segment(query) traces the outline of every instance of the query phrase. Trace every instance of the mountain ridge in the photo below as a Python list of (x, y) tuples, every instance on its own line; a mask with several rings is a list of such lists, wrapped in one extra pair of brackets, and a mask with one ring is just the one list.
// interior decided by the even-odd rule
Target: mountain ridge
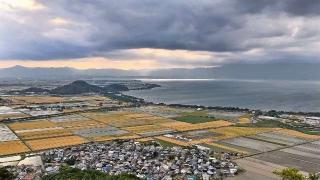
[(39, 67), (35, 68), (31, 68), (20, 66), (16, 66), (9, 68), (0, 69), (0, 77), (4, 79), (5, 78), (48, 79), (70, 79), (74, 80), (88, 78), (111, 78), (116, 77), (132, 79), (137, 78), (175, 78), (179, 79), (190, 78), (204, 78), (227, 79), (255, 79), (259, 80), (263, 79), (272, 80), (320, 80), (320, 64), (296, 63), (277, 63), (273, 64), (230, 64), (214, 67), (204, 67), (189, 69), (181, 68), (146, 70), (132, 70), (110, 69), (87, 69), (83, 70), (66, 67), (58, 68), (43, 68)]

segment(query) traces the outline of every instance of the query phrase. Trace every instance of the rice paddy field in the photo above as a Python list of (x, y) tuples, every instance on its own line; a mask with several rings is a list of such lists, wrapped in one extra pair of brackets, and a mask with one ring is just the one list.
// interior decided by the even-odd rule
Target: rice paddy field
[(0, 106), (0, 121), (2, 120), (16, 118), (28, 117), (30, 116), (17, 110), (10, 107), (4, 106)]
[(81, 120), (79, 121), (71, 121), (61, 122), (55, 123), (57, 126), (65, 128), (71, 130), (75, 130), (84, 128), (95, 127), (100, 127), (105, 126), (105, 124), (97, 121), (91, 120)]
[(26, 143), (31, 149), (31, 150), (35, 151), (49, 149), (53, 148), (62, 147), (80, 144), (86, 143), (88, 141), (83, 138), (79, 136), (65, 136), (63, 137), (48, 138), (42, 139), (32, 140), (26, 141)]
[(19, 153), (23, 153), (28, 152), (30, 151), (28, 147), (21, 141), (17, 140), (13, 141), (0, 142), (0, 155), (6, 155)]
[(214, 137), (214, 140), (219, 140), (231, 138), (241, 136), (245, 136), (257, 134), (265, 132), (271, 132), (279, 130), (278, 128), (268, 128), (250, 127), (240, 127), (228, 126), (230, 127), (225, 127), (213, 129), (210, 129), (210, 131), (221, 135), (219, 136)]
[(18, 138), (6, 125), (2, 124), (0, 124), (0, 143), (5, 141), (9, 141), (18, 140)]
[[(273, 168), (286, 167), (294, 167), (307, 172), (315, 172), (320, 170), (320, 136), (307, 134), (289, 129), (277, 128), (279, 126), (264, 126), (252, 124), (252, 116), (248, 113), (234, 112), (218, 110), (204, 110), (192, 108), (173, 107), (158, 105), (153, 105), (131, 108), (126, 108), (110, 112), (96, 110), (103, 104), (109, 102), (117, 105), (117, 101), (101, 96), (67, 96), (63, 97), (42, 95), (44, 96), (11, 96), (2, 98), (9, 99), (11, 103), (0, 106), (0, 120), (28, 117), (26, 121), (9, 122), (4, 120), (0, 125), (0, 156), (5, 156), (22, 153), (30, 153), (49, 149), (69, 146), (91, 142), (101, 142), (115, 140), (123, 140), (134, 139), (140, 142), (158, 141), (163, 147), (200, 145), (210, 148), (214, 153), (233, 152), (241, 154), (239, 164), (247, 170), (248, 175), (262, 174), (271, 177)], [(67, 107), (63, 112), (56, 112), (48, 110), (28, 110), (24, 105), (38, 105), (53, 106), (62, 103)], [(35, 117), (39, 115), (48, 115), (45, 119)], [(49, 114), (58, 114), (53, 116)]]
[(276, 144), (271, 143), (263, 141), (261, 141), (244, 137), (235, 137), (237, 138), (233, 138), (221, 141), (227, 144), (231, 144), (236, 146), (245, 147), (243, 148), (253, 149), (258, 151), (263, 152), (269, 151), (277, 149), (284, 147), (283, 146)]
[(144, 113), (129, 112), (123, 111), (122, 112), (102, 113), (86, 113), (82, 115), (84, 116), (94, 120), (107, 124), (117, 127), (127, 127), (136, 126), (149, 125), (163, 123), (169, 122), (173, 122), (174, 120), (169, 119), (152, 115)]
[(110, 136), (116, 136), (121, 135), (129, 133), (128, 132), (124, 130), (116, 128), (117, 127), (107, 126), (105, 125), (102, 127), (85, 128), (83, 129), (75, 130), (74, 133), (83, 137), (91, 138), (93, 137)]
[(171, 127), (175, 129), (176, 130), (181, 131), (185, 131), (198, 130), (203, 129), (216, 128), (220, 127), (229, 126), (233, 124), (228, 121), (221, 120), (218, 120), (209, 122), (194, 124), (183, 122), (173, 122), (163, 123), (160, 125), (167, 127)]
[[(162, 146), (184, 146), (201, 145), (211, 148), (213, 152), (217, 153), (226, 152), (236, 152), (247, 158), (250, 156), (250, 161), (243, 158), (241, 162), (254, 168), (256, 162), (263, 163), (258, 165), (260, 166), (271, 164), (275, 167), (286, 167), (284, 166), (296, 167), (302, 170), (309, 171), (319, 169), (320, 155), (319, 149), (320, 145), (320, 136), (305, 134), (297, 131), (279, 128), (267, 127), (243, 126), (238, 126), (238, 124), (251, 124), (251, 115), (240, 113), (213, 111), (197, 111), (193, 109), (174, 108), (162, 106), (145, 106), (147, 107), (129, 108), (118, 111), (104, 112), (105, 111), (75, 113), (40, 119), (0, 124), (0, 156), (4, 156), (19, 153), (26, 153), (54, 148), (69, 146), (90, 142), (101, 142), (105, 141), (135, 139), (140, 142), (158, 141)], [(90, 101), (91, 104), (96, 104), (102, 102), (98, 97), (63, 97), (62, 101), (76, 102), (79, 101)], [(15, 101), (20, 103), (31, 102), (43, 103), (44, 99), (41, 96), (33, 100), (29, 98), (20, 98), (16, 97)], [(3, 108), (2, 112), (15, 112), (15, 109)], [(60, 101), (59, 97), (53, 97), (48, 101), (53, 102), (58, 100)]]
[(35, 131), (27, 132), (23, 132), (17, 133), (19, 137), (23, 140), (27, 140), (38, 139), (47, 138), (63, 136), (68, 136), (73, 134), (72, 132), (65, 129), (48, 129), (50, 130)]
[(265, 153), (252, 156), (252, 158), (262, 161), (271, 163), (287, 167), (294, 167), (306, 172), (318, 172), (320, 168), (320, 151), (319, 149), (320, 141), (315, 141), (311, 142), (292, 147)]
[(72, 115), (61, 116), (49, 118), (48, 120), (52, 122), (57, 123), (72, 121), (76, 121), (89, 120), (89, 119), (85, 117), (78, 114), (70, 114)]
[(51, 103), (58, 103), (63, 101), (63, 99), (62, 97), (54, 96), (10, 96), (5, 98), (8, 99), (12, 101), (12, 104), (16, 105), (33, 104)]
[(59, 96), (39, 95), (31, 95), (27, 96), (13, 96), (1, 97), (8, 100), (12, 102), (11, 104), (14, 105), (20, 105), (39, 104), (49, 104), (65, 102), (87, 102), (95, 104), (97, 104), (100, 102), (102, 102), (110, 100), (108, 97), (102, 96), (74, 96), (70, 97), (66, 96), (66, 97)]
[(12, 123), (9, 123), (8, 126), (15, 131), (23, 130), (38, 129), (50, 128), (57, 127), (57, 125), (56, 124), (51, 122), (47, 120), (37, 120), (33, 121), (19, 122)]

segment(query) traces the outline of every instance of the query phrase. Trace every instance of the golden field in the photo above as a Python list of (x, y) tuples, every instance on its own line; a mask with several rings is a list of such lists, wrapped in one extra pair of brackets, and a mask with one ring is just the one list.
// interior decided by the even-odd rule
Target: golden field
[(162, 126), (156, 125), (145, 125), (141, 126), (135, 126), (124, 128), (122, 129), (136, 133), (140, 133), (147, 132), (155, 131), (168, 130), (168, 128)]
[(181, 146), (188, 146), (190, 145), (189, 142), (185, 142), (178, 140), (174, 138), (171, 138), (163, 136), (158, 136), (154, 138), (154, 139), (158, 140), (157, 139), (168, 142), (174, 144)]
[(282, 129), (276, 132), (278, 132), (278, 133), (286, 135), (293, 136), (306, 139), (320, 139), (320, 136), (318, 135), (312, 135), (303, 133), (298, 131), (286, 129)]
[(171, 121), (173, 122), (160, 123), (159, 125), (170, 128), (177, 130), (178, 130), (186, 126), (189, 126), (193, 124), (179, 121)]
[(37, 131), (27, 132), (17, 133), (17, 134), (20, 138), (24, 140), (39, 139), (55, 137), (61, 136), (65, 136), (72, 135), (72, 132), (65, 129), (50, 129), (52, 130)]
[(250, 123), (251, 116), (249, 115), (242, 115), (244, 116), (240, 116), (238, 120), (240, 120), (237, 122), (241, 124)]
[(98, 95), (92, 95), (90, 96), (80, 96), (64, 97), (63, 99), (64, 101), (73, 102), (92, 101), (102, 101), (111, 100), (107, 97)]
[(198, 144), (207, 143), (212, 142), (213, 139), (211, 137), (207, 137), (205, 138), (193, 139), (192, 142), (191, 140), (189, 144), (193, 145)]
[(102, 123), (97, 121), (91, 120), (81, 120), (77, 121), (72, 121), (60, 122), (54, 123), (61, 127), (68, 129), (73, 129), (71, 130), (84, 128), (91, 127), (97, 127), (104, 126), (106, 125)]
[(17, 141), (12, 141), (0, 142), (0, 155), (6, 155), (18, 153), (28, 152), (30, 151), (28, 147), (24, 144), (23, 143), (22, 141), (16, 140)]
[(143, 142), (154, 141), (154, 139), (150, 137), (145, 137), (147, 138), (140, 138), (136, 140), (139, 142)]
[(182, 122), (173, 122), (165, 123), (161, 124), (162, 126), (171, 127), (174, 129), (181, 131), (198, 130), (203, 129), (214, 128), (228, 126), (232, 125), (233, 124), (227, 121), (221, 120), (216, 120), (218, 121), (213, 121), (202, 123), (194, 124)]
[(266, 132), (275, 131), (280, 129), (276, 128), (267, 128), (249, 127), (221, 127), (223, 128), (212, 129), (208, 131), (210, 131), (221, 135), (213, 137), (213, 140), (219, 140), (236, 137), (241, 136), (253, 135), (256, 134)]
[(7, 125), (12, 129), (16, 131), (21, 130), (39, 129), (50, 128), (56, 127), (58, 126), (54, 123), (47, 120), (38, 120), (34, 121), (20, 122), (11, 123)]
[(0, 121), (5, 119), (14, 118), (20, 118), (29, 117), (31, 116), (26, 114), (20, 113), (16, 113), (18, 114), (0, 114)]
[(87, 117), (91, 118), (97, 121), (112, 125), (112, 126), (121, 127), (126, 127), (135, 126), (146, 125), (163, 123), (168, 122), (172, 122), (173, 120), (165, 118), (159, 117), (144, 113), (139, 113), (123, 111), (121, 111), (117, 113), (116, 112), (108, 113), (84, 113), (83, 115)]
[(33, 151), (42, 150), (53, 148), (62, 147), (66, 146), (82, 144), (87, 142), (84, 138), (77, 136), (65, 136), (63, 137), (59, 137), (42, 139), (32, 140), (26, 141), (26, 143)]
[(58, 103), (62, 101), (63, 101), (63, 99), (62, 97), (54, 96), (11, 96), (13, 97), (8, 97), (13, 103), (14, 104), (35, 104), (52, 103)]

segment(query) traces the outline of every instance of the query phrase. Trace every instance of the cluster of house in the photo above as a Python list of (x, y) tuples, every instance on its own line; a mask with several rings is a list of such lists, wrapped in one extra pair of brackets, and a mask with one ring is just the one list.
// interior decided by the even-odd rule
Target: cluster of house
[(180, 140), (184, 142), (191, 142), (192, 140), (192, 139), (185, 137), (182, 136), (178, 134), (165, 134), (164, 137), (173, 138)]
[(320, 117), (310, 116), (298, 115), (282, 114), (278, 116), (280, 117), (264, 116), (258, 116), (258, 119), (263, 120), (273, 120), (280, 121), (284, 123), (290, 124), (294, 126), (298, 126), (300, 125), (303, 127), (307, 125), (307, 126), (320, 127)]
[(88, 169), (93, 169), (104, 172), (108, 174), (113, 175), (124, 173), (134, 174), (139, 177), (145, 179), (170, 179), (173, 177), (190, 177), (206, 179), (216, 176), (234, 176), (238, 171), (239, 167), (226, 156), (218, 159), (210, 156), (210, 151), (207, 149), (203, 149), (196, 147), (183, 148), (181, 147), (167, 147), (165, 148), (155, 142), (144, 144), (133, 141), (122, 142), (98, 143), (86, 144), (67, 148), (50, 150), (43, 152), (42, 156), (44, 161), (44, 170), (46, 174), (57, 172), (62, 164), (67, 164), (73, 167), (78, 168), (83, 170)]
[(293, 122), (297, 124), (301, 123), (304, 124), (305, 124), (316, 127), (320, 127), (320, 117), (309, 116), (295, 115), (281, 115), (282, 118), (285, 118), (288, 123)]
[(83, 102), (79, 102), (75, 103), (60, 103), (52, 104), (34, 105), (29, 105), (21, 107), (21, 108), (30, 110), (31, 111), (44, 111), (48, 110), (55, 111), (62, 111), (66, 109), (79, 108), (86, 108), (91, 105), (87, 104), (89, 103)]

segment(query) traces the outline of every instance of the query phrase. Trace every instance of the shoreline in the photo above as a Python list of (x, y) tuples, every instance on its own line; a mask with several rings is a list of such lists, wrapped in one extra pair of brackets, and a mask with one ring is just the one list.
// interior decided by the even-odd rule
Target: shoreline
[[(279, 115), (286, 114), (295, 115), (314, 116), (319, 116), (320, 118), (320, 112), (306, 111), (289, 111), (272, 109), (268, 110), (259, 109), (255, 109), (243, 107), (231, 106), (212, 106), (200, 105), (190, 104), (170, 103), (158, 102), (146, 101), (145, 99), (130, 95), (121, 93), (121, 96), (131, 97), (135, 101), (133, 102), (138, 102), (135, 100), (142, 101), (146, 105), (157, 105), (173, 107), (192, 108), (199, 108), (211, 110), (217, 110), (230, 111), (242, 112), (251, 113), (255, 112), (268, 113), (268, 112), (275, 113)], [(154, 88), (149, 88), (151, 89), (142, 89), (140, 90), (149, 90)], [(139, 91), (140, 89), (139, 90), (128, 90), (131, 91)]]

